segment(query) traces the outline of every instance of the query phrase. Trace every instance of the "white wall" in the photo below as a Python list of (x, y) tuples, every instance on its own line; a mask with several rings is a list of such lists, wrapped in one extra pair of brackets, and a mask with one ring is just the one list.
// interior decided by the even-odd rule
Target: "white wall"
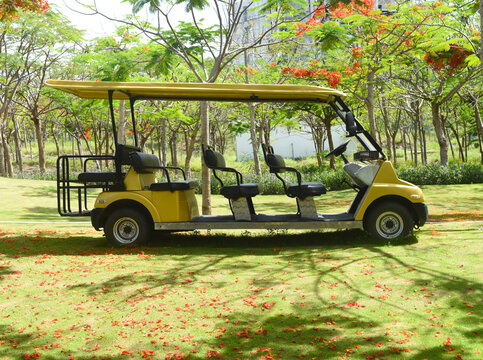
[[(284, 127), (271, 132), (271, 144), (274, 148), (274, 152), (285, 158), (290, 158), (294, 159), (307, 157), (316, 155), (315, 147), (310, 133), (310, 129), (306, 128), (299, 132), (292, 131), (288, 132)], [(253, 158), (252, 149), (249, 133), (236, 136), (236, 143), (237, 161), (245, 161)], [(345, 126), (341, 125), (336, 125), (332, 127), (333, 142), (335, 147), (347, 140), (345, 136)], [(351, 154), (356, 150), (355, 138), (349, 145), (346, 153)], [(326, 140), (324, 144), (324, 149), (329, 150), (328, 142)], [(263, 156), (260, 148), (260, 156)]]

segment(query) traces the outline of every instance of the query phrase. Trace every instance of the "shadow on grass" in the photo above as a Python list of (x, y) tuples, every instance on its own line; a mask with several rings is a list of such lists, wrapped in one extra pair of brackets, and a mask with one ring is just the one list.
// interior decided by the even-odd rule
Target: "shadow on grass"
[(26, 196), (31, 197), (53, 198), (56, 199), (57, 195), (57, 192), (55, 183), (54, 182), (52, 186), (42, 186), (36, 187), (30, 191), (26, 192)]
[[(218, 233), (212, 234), (205, 232), (179, 233), (172, 233), (156, 232), (150, 242), (144, 246), (128, 247), (112, 247), (103, 237), (70, 235), (63, 236), (62, 230), (57, 231), (39, 231), (35, 233), (24, 235), (5, 233), (0, 233), (0, 253), (11, 257), (32, 256), (44, 254), (65, 255), (89, 255), (110, 253), (123, 254), (130, 254), (142, 252), (146, 254), (155, 254), (166, 253), (167, 249), (171, 252), (198, 254), (231, 254), (234, 249), (248, 250), (252, 253), (273, 255), (283, 248), (350, 249), (361, 247), (375, 247), (389, 245), (384, 241), (374, 240), (362, 230), (347, 230), (320, 232), (310, 232), (291, 234), (281, 230), (275, 230), (266, 234), (254, 234), (246, 233), (239, 235)], [(407, 245), (418, 243), (414, 235), (391, 244), (392, 246)]]
[[(35, 207), (27, 208), (24, 216), (22, 220), (27, 222), (36, 221), (45, 221), (62, 223), (77, 222), (83, 222), (90, 223), (91, 221), (89, 216), (68, 216), (60, 217), (56, 206), (39, 206)], [(72, 209), (75, 211), (77, 210), (74, 206)]]
[[(200, 287), (213, 282), (215, 295), (232, 286), (234, 279), (240, 277), (242, 283), (249, 280), (249, 286), (257, 289), (257, 312), (250, 306), (216, 317), (208, 330), (214, 334), (202, 344), (204, 351), (190, 354), (190, 360), (207, 358), (207, 348), (213, 350), (212, 357), (251, 359), (269, 358), (292, 359), (300, 358), (339, 359), (346, 357), (361, 358), (402, 358), (406, 348), (411, 348), (404, 358), (419, 359), (453, 358), (463, 346), (461, 338), (451, 335), (453, 352), (441, 344), (398, 344), (383, 335), (392, 319), (384, 316), (386, 312), (398, 313), (397, 321), (404, 325), (394, 326), (390, 337), (406, 339), (400, 331), (415, 332), (421, 338), (433, 338), (436, 330), (448, 331), (436, 325), (445, 323), (444, 314), (457, 311), (461, 316), (450, 318), (456, 322), (451, 327), (453, 332), (464, 330), (464, 336), (473, 343), (479, 342), (478, 331), (482, 330), (479, 314), (482, 284), (457, 270), (448, 268), (445, 258), (428, 259), (425, 251), (436, 245), (406, 246), (418, 242), (413, 236), (397, 244), (405, 247), (387, 247), (385, 243), (375, 241), (360, 230), (290, 234), (283, 233), (255, 236), (218, 234), (214, 235), (190, 234), (158, 234), (149, 246), (118, 249), (109, 247), (103, 238), (92, 236), (68, 236), (62, 239), (62, 234), (42, 233), (33, 236), (1, 234), (0, 253), (10, 258), (45, 254), (64, 255), (123, 254), (144, 256), (149, 254), (164, 256), (161, 262), (154, 257), (125, 257), (126, 263), (118, 273), (105, 272), (101, 281), (73, 285), (65, 289), (65, 294), (102, 296), (120, 291), (109, 305), (122, 309), (128, 303), (139, 303), (139, 310), (147, 304), (158, 303), (161, 295), (174, 304), (182, 298), (169, 290), (182, 289), (182, 293), (194, 294)], [(302, 308), (298, 300), (285, 311), (278, 311), (282, 301), (279, 296), (272, 307), (263, 309), (260, 301), (270, 302), (276, 295), (272, 290), (290, 275), (294, 283), (285, 285), (294, 292), (298, 286), (297, 274), (303, 274), (308, 281), (302, 292), (310, 295)], [(32, 353), (31, 337), (5, 325), (0, 325), (0, 341), (5, 341), (2, 355), (19, 358), (22, 353)], [(396, 278), (403, 289), (394, 288), (394, 296), (379, 300), (380, 292), (375, 292), (374, 282), (388, 282)], [(154, 353), (153, 358), (161, 358), (177, 352), (173, 344), (168, 347), (147, 343), (146, 348)], [(361, 262), (375, 264), (374, 273), (379, 272), (379, 277), (361, 281), (361, 266), (354, 269), (353, 265)], [(440, 315), (440, 319), (430, 320), (423, 298), (436, 302), (444, 301), (445, 310), (439, 306), (429, 307)], [(121, 359), (130, 357), (141, 358), (138, 345), (131, 345), (132, 356), (106, 355), (100, 354), (99, 358)], [(241, 303), (250, 292), (238, 294), (235, 289), (229, 303)], [(92, 359), (78, 346), (70, 351), (78, 359)], [(338, 282), (340, 299), (332, 299), (329, 283)], [(60, 341), (50, 332), (41, 339), (47, 344)], [(366, 308), (348, 307), (347, 301), (371, 305)], [(115, 331), (110, 330), (98, 334), (115, 340)], [(262, 255), (261, 259), (245, 257), (246, 262), (235, 260), (248, 255)], [(197, 332), (197, 322), (206, 321), (198, 318), (189, 325)], [(42, 359), (61, 358), (47, 353)], [(69, 329), (63, 335), (77, 335)], [(81, 319), (76, 328), (81, 328), (85, 320)], [(269, 256), (276, 256), (273, 262), (266, 261)], [(371, 313), (370, 308), (376, 308), (379, 313)], [(289, 247), (292, 251), (285, 252), (280, 249)], [(357, 248), (364, 248), (364, 254), (359, 253)], [(212, 275), (224, 273), (226, 278)], [(467, 303), (473, 304), (474, 308), (467, 307)], [(58, 355), (67, 355), (56, 350)]]
[(438, 221), (442, 222), (455, 221), (478, 221), (483, 220), (483, 212), (471, 211), (473, 212), (450, 212), (439, 214), (430, 214), (428, 217), (428, 222)]

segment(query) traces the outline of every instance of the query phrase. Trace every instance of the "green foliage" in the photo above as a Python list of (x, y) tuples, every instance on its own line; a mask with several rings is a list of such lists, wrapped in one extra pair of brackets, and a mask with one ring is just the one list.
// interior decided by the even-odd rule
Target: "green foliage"
[(326, 21), (319, 26), (307, 32), (309, 35), (314, 37), (318, 45), (322, 51), (337, 49), (345, 47), (350, 41), (351, 37), (346, 27), (337, 21)]
[(447, 168), (443, 166), (434, 164), (426, 165), (415, 167), (408, 167), (402, 168), (397, 171), (400, 179), (408, 181), (417, 185), (437, 185), (460, 184), (468, 184), (483, 183), (483, 166), (478, 164), (464, 163), (466, 164), (450, 164)]

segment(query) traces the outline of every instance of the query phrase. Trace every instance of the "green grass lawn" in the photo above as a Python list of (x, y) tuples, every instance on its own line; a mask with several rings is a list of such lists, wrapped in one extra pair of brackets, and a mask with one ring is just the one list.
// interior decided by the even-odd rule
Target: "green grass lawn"
[[(483, 232), (482, 209), (483, 185), (429, 186), (424, 189), (432, 218), (440, 222), (427, 224), (407, 240), (393, 244), (375, 242), (362, 231), (294, 232), (258, 232), (256, 237), (243, 233), (202, 233), (159, 235), (146, 248), (112, 249), (100, 234), (87, 225), (65, 224), (66, 219), (57, 217), (54, 182), (0, 179), (0, 192), (3, 199), (0, 214), (2, 221), (60, 221), (55, 224), (0, 224), (0, 359), (104, 359), (204, 359), (208, 358), (241, 359), (386, 359), (482, 359), (482, 259), (481, 242)], [(346, 209), (353, 194), (348, 190), (327, 195), (318, 202), (319, 211), (337, 211)], [(284, 196), (257, 196), (255, 207), (267, 212), (288, 211)], [(227, 212), (225, 200), (216, 197), (215, 212)]]
[[(0, 209), (0, 221), (51, 222), (89, 222), (89, 218), (60, 217), (57, 212), (56, 183), (51, 181), (0, 178), (0, 192), (2, 199), (2, 205)], [(423, 189), (429, 209), (429, 221), (456, 220), (483, 220), (483, 184), (459, 185), (424, 186)], [(254, 206), (258, 212), (275, 213), (291, 213), (296, 212), (296, 201), (283, 195), (260, 195), (253, 198)], [(347, 210), (355, 194), (353, 190), (344, 190), (340, 191), (333, 191), (316, 199), (318, 211), (327, 213), (336, 212), (342, 212)], [(226, 214), (230, 213), (227, 200), (221, 196), (212, 196), (213, 214)], [(199, 197), (199, 201), (201, 205), (201, 197)]]

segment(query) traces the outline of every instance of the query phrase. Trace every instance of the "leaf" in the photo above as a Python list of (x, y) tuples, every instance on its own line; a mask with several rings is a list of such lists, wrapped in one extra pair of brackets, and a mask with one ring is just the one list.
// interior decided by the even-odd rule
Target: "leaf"
[(350, 37), (347, 29), (338, 22), (334, 21), (327, 21), (320, 26), (319, 26), (307, 32), (309, 35), (314, 37), (318, 46), (319, 46), (321, 50), (325, 51), (340, 48), (344, 46), (349, 42)]
[(465, 61), (468, 65), (469, 66), (477, 66), (481, 63), (481, 59), (475, 54), (471, 54), (473, 55), (469, 55), (465, 60)]
[(429, 51), (434, 52), (445, 52), (450, 50), (450, 43), (448, 42), (443, 42), (436, 45), (433, 45), (429, 50)]

